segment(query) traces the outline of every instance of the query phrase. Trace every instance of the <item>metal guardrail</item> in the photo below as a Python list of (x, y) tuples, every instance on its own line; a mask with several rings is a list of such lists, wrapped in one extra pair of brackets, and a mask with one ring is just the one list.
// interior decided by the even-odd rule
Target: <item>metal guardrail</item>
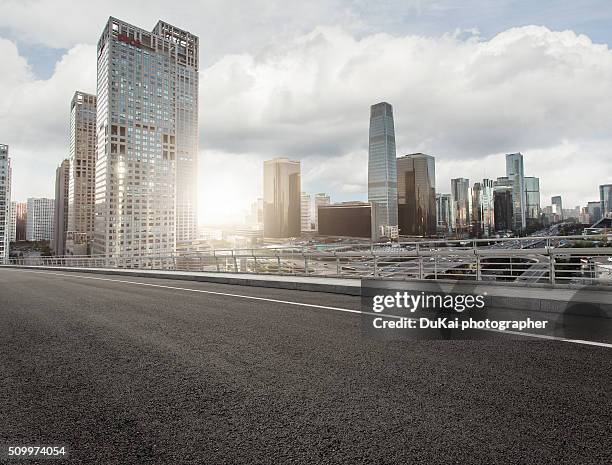
[[(367, 250), (311, 250), (307, 248), (295, 247), (226, 250), (163, 255), (110, 257), (98, 256), (30, 257), (9, 260), (9, 264), (20, 266), (42, 266), (129, 269), (149, 269), (183, 271), (221, 272), (356, 278), (380, 278), (398, 280), (423, 279), (441, 279), (530, 283), (571, 284), (612, 286), (612, 247), (574, 248), (558, 248), (547, 246), (536, 248), (505, 248), (482, 246), (482, 241), (470, 241), (469, 246), (431, 247), (433, 243), (440, 245), (440, 241), (422, 241), (409, 246), (390, 249), (382, 248), (371, 248)], [(536, 238), (525, 238), (532, 242)]]

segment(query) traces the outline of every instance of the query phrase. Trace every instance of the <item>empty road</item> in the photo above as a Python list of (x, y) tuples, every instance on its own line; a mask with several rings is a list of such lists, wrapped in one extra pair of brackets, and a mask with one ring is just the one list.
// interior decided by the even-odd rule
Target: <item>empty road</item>
[(0, 445), (64, 445), (70, 454), (56, 463), (144, 464), (400, 464), (404, 463), (443, 464), (599, 464), (610, 463), (612, 350), (608, 348), (543, 340), (499, 338), (479, 341), (381, 341), (362, 335), (360, 314), (337, 309), (360, 310), (360, 298), (331, 294), (154, 279), (0, 268)]

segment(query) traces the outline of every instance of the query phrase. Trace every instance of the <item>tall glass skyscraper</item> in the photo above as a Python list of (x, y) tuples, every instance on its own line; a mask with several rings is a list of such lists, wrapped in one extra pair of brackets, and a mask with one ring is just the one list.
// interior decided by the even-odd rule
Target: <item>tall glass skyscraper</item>
[(470, 231), (471, 223), (471, 213), (470, 209), (471, 203), (469, 181), (467, 178), (456, 178), (451, 180), (452, 213), (455, 223), (454, 228), (460, 236)]
[(540, 203), (540, 199), (539, 178), (529, 176), (524, 178), (525, 187), (526, 209), (526, 221), (528, 225), (537, 224), (540, 220), (541, 210)]
[(560, 196), (553, 196), (552, 198), (551, 196), (552, 212), (554, 216), (555, 214), (555, 221), (563, 220), (564, 216), (563, 217), (562, 197)]
[(612, 184), (605, 184), (599, 186), (600, 196), (601, 209), (601, 213), (603, 217), (612, 217)]
[(175, 251), (177, 241), (188, 241), (197, 238), (197, 213), (198, 93), (198, 37), (161, 21), (149, 32), (114, 18), (110, 18), (98, 43), (96, 200), (94, 230), (94, 253), (109, 256), (124, 254), (135, 257), (170, 253)]
[(416, 153), (397, 158), (398, 200), (398, 224), (400, 234), (415, 236), (432, 236), (436, 234), (437, 226), (436, 215), (435, 172), (435, 157), (421, 153)]
[(510, 182), (513, 188), (513, 229), (517, 231), (525, 230), (526, 224), (526, 197), (523, 155), (519, 153), (506, 154), (506, 176)]
[(301, 228), (301, 195), (300, 162), (290, 160), (286, 158), (276, 158), (264, 162), (264, 238), (284, 238), (299, 237)]
[(393, 113), (392, 106), (388, 103), (382, 102), (371, 106), (369, 135), (368, 172), (368, 201), (375, 205), (376, 216), (373, 229), (377, 235), (383, 234), (388, 235), (398, 226), (397, 177), (396, 164), (396, 152)]

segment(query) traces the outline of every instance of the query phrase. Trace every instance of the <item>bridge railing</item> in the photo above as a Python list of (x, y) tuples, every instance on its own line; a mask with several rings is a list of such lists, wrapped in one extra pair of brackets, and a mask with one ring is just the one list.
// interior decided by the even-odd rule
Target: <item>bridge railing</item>
[(312, 250), (297, 247), (244, 249), (135, 256), (87, 256), (31, 257), (11, 259), (10, 265), (27, 266), (138, 269), (194, 272), (245, 273), (353, 278), (376, 278), (396, 280), (425, 279), (444, 279), (505, 282), (596, 285), (612, 286), (612, 247), (570, 248), (558, 248), (545, 246), (536, 248), (454, 247), (425, 247), (420, 243), (413, 248), (346, 250)]

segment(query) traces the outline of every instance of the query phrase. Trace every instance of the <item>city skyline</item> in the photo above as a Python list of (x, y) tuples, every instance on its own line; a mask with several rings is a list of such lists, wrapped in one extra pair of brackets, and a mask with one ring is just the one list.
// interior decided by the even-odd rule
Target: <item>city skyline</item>
[[(475, 180), (503, 176), (503, 153), (522, 152), (530, 175), (540, 177), (541, 198), (562, 194), (566, 206), (584, 205), (599, 198), (596, 186), (608, 183), (612, 174), (609, 161), (612, 137), (605, 137), (612, 97), (603, 84), (609, 80), (612, 58), (609, 48), (592, 42), (611, 41), (591, 30), (554, 23), (528, 27), (529, 21), (492, 27), (487, 20), (475, 18), (473, 26), (488, 30), (487, 34), (447, 29), (426, 37), (414, 26), (392, 31), (381, 25), (370, 31), (357, 32), (341, 25), (334, 27), (316, 24), (297, 31), (282, 48), (270, 46), (272, 37), (260, 43), (265, 53), (258, 54), (244, 44), (231, 51), (211, 52), (211, 39), (200, 26), (153, 8), (143, 15), (128, 11), (126, 19), (145, 26), (151, 14), (208, 38), (201, 53), (204, 65), (200, 71), (200, 124), (199, 215), (201, 224), (239, 223), (253, 200), (260, 195), (263, 180), (251, 176), (266, 159), (281, 156), (302, 160), (302, 189), (309, 193), (328, 191), (336, 201), (367, 200), (367, 107), (378, 100), (394, 104), (397, 153), (428, 152), (436, 157), (436, 192), (450, 193), (450, 179), (459, 176)], [(41, 61), (23, 44), (51, 39), (22, 37), (18, 31), (21, 19), (16, 18), (13, 25), (0, 34), (0, 48), (5, 52), (7, 72), (0, 81), (1, 88), (8, 96), (0, 132), (0, 141), (12, 146), (14, 200), (25, 201), (27, 197), (52, 197), (54, 189), (52, 176), (57, 165), (67, 156), (68, 117), (65, 103), (77, 89), (95, 93), (95, 46), (101, 25), (79, 33), (77, 43), (69, 31), (63, 32), (66, 51), (48, 77), (36, 66), (28, 68), (27, 58), (32, 64)], [(399, 79), (374, 87), (366, 77), (380, 66), (388, 66)], [(447, 61), (451, 67), (477, 61), (478, 67), (440, 77), (441, 68), (428, 56)], [(228, 183), (237, 185), (222, 207), (211, 199)], [(551, 89), (530, 86), (524, 73), (536, 74), (538, 81), (555, 80)], [(571, 66), (583, 71), (572, 80), (559, 75), (554, 66)], [(122, 7), (107, 8), (103, 15), (122, 17)], [(304, 53), (309, 47), (337, 64)], [(571, 93), (562, 105), (553, 90)], [(521, 66), (509, 74), (503, 72), (521, 59)], [(535, 118), (545, 113), (559, 115), (552, 120)], [(335, 84), (340, 76), (344, 78), (345, 90)], [(587, 119), (576, 108), (590, 108)], [(36, 105), (31, 101), (23, 95), (37, 95)], [(313, 80), (316, 75), (330, 76), (322, 81)], [(485, 87), (489, 104), (482, 104)], [(38, 129), (36, 137), (30, 131), (35, 125)], [(379, 55), (372, 61), (368, 51)], [(439, 91), (432, 93), (431, 80)]]

